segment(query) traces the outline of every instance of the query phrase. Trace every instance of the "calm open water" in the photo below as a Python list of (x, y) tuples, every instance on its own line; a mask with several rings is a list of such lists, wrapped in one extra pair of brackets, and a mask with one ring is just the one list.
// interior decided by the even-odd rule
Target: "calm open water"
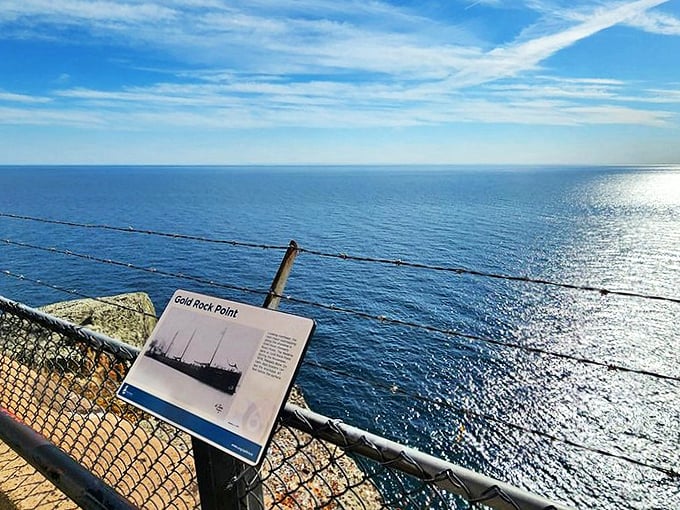
[[(345, 167), (334, 168), (92, 167), (26, 168), (0, 167), (0, 212), (90, 223), (100, 223), (279, 245), (294, 239), (304, 248), (482, 270), (680, 298), (680, 167), (583, 168)], [(508, 422), (663, 467), (680, 470), (680, 383), (591, 366), (284, 301), (281, 309), (315, 318), (319, 325), (306, 358), (352, 377), (304, 364), (298, 381), (314, 409), (498, 478), (584, 509), (680, 509), (680, 479), (502, 425)], [(443, 272), (325, 258), (303, 253), (297, 260), (286, 293), (298, 298), (458, 331), (680, 377), (680, 304), (557, 288)], [(54, 247), (266, 291), (283, 252), (44, 224), (0, 217), (0, 238)], [(0, 243), (0, 269), (97, 296), (133, 291), (148, 291), (160, 313), (175, 289), (184, 288), (259, 305), (261, 296)], [(0, 294), (35, 306), (70, 298), (65, 294), (0, 274)], [(447, 400), (455, 409), (466, 408), (469, 413), (406, 396), (402, 392)]]

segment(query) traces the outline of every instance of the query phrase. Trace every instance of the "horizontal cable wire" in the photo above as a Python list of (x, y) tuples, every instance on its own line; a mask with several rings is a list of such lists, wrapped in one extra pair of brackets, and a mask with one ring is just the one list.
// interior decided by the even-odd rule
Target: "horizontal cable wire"
[(32, 221), (36, 222), (91, 229), (109, 230), (120, 232), (144, 234), (170, 238), (229, 245), (240, 247), (279, 250), (284, 251), (288, 249), (288, 245), (274, 245), (219, 239), (187, 234), (172, 233), (143, 229), (138, 229), (131, 226), (125, 227), (114, 226), (103, 224), (83, 223), (34, 217), (0, 212), (0, 217)]
[(69, 256), (83, 259), (91, 261), (135, 270), (172, 278), (184, 279), (216, 287), (229, 289), (251, 294), (265, 295), (269, 294), (269, 291), (262, 290), (222, 283), (196, 276), (168, 272), (151, 267), (144, 267), (129, 263), (79, 253), (68, 250), (59, 249), (54, 247), (45, 247), (22, 242), (14, 241), (8, 239), (4, 239), (0, 242), (10, 245)]
[(281, 295), (277, 297), (293, 302), (348, 314), (370, 320), (438, 333), (447, 336), (453, 336), (524, 351), (530, 353), (543, 355), (606, 368), (611, 370), (638, 374), (671, 381), (680, 382), (680, 377), (664, 374), (643, 369), (639, 369), (586, 358), (580, 356), (556, 352), (545, 349), (515, 343), (461, 332), (453, 329), (448, 329), (389, 317), (382, 315), (375, 315), (351, 309), (339, 307), (335, 305), (328, 305), (294, 297)]
[(6, 276), (20, 280), (25, 281), (67, 294), (81, 298), (88, 299), (113, 307), (143, 315), (157, 320), (160, 318), (153, 314), (124, 305), (120, 303), (109, 301), (105, 299), (91, 296), (80, 292), (74, 289), (67, 289), (44, 281), (39, 279), (35, 279), (21, 274), (15, 274), (8, 270), (0, 270), (0, 272)]
[[(304, 360), (304, 365), (310, 366), (360, 382), (374, 388), (379, 388), (394, 394), (400, 394), (422, 402), (438, 405), (464, 415), (471, 415), (488, 422), (492, 422), (553, 441), (562, 443), (575, 448), (613, 458), (657, 471), (674, 478), (680, 478), (680, 473), (672, 469), (647, 463), (634, 458), (581, 444), (571, 440), (511, 422), (483, 413), (457, 406), (442, 398), (434, 398), (407, 391), (395, 384), (373, 381), (358, 375), (333, 367), (310, 360)], [(87, 295), (78, 291), (65, 288), (23, 275), (18, 275), (3, 269), (0, 273), (20, 280), (29, 282), (69, 294), (98, 301), (109, 305), (144, 315), (155, 316), (129, 307)]]
[(488, 422), (492, 422), (523, 432), (542, 437), (549, 440), (562, 443), (575, 448), (617, 459), (643, 467), (655, 470), (673, 478), (680, 478), (680, 472), (670, 468), (654, 465), (628, 456), (589, 446), (542, 431), (511, 422), (483, 413), (457, 406), (442, 398), (434, 398), (411, 392), (402, 389), (398, 386), (369, 380), (361, 376), (313, 361), (305, 361), (304, 364), (338, 375), (364, 383), (372, 387), (384, 389), (394, 394), (400, 394), (416, 400), (441, 406), (464, 415), (471, 415)]
[(331, 258), (406, 267), (482, 277), (503, 280), (537, 284), (581, 291), (597, 292), (603, 295), (612, 295), (670, 302), (680, 304), (680, 298), (648, 294), (630, 291), (615, 290), (587, 285), (574, 284), (524, 276), (509, 275), (476, 270), (460, 267), (433, 265), (396, 259), (392, 259), (357, 256), (341, 253), (329, 253), (300, 247), (298, 251), (322, 257)]
[[(602, 295), (612, 295), (668, 302), (680, 304), (680, 297), (664, 296), (632, 291), (615, 290), (589, 285), (581, 285), (525, 276), (510, 275), (477, 270), (461, 267), (452, 266), (434, 265), (397, 259), (352, 255), (345, 253), (332, 253), (303, 247), (299, 247), (298, 252), (320, 257), (404, 267), (444, 272), (503, 280), (544, 285), (560, 288), (592, 292), (597, 292)], [(0, 217), (91, 229), (102, 229), (130, 233), (134, 233), (211, 243), (224, 244), (241, 247), (278, 250), (286, 250), (289, 246), (252, 243), (212, 238), (187, 234), (171, 233), (145, 229), (138, 229), (131, 227), (121, 227), (102, 224), (93, 224), (40, 218), (29, 216), (0, 212)]]
[[(397, 483), (396, 497), (382, 500), (382, 506), (387, 507), (396, 504), (421, 507), (420, 500), (410, 499), (420, 493), (430, 502), (429, 495), (433, 494), (440, 502), (445, 504), (450, 501), (439, 489), (466, 497), (471, 501), (484, 501), (494, 507), (493, 500), (500, 499), (511, 504), (515, 510), (521, 508), (512, 501), (527, 501), (533, 508), (552, 509), (559, 507), (548, 500), (482, 475), (476, 474), (447, 462), (350, 426), (345, 425), (341, 422), (293, 405), (287, 405), (281, 415), (281, 425), (293, 433), (295, 441), (295, 454), (284, 458), (278, 466), (271, 466), (270, 473), (263, 481), (270, 495), (281, 494), (271, 485), (271, 476), (275, 476), (273, 484), (283, 483), (284, 494), (276, 499), (279, 504), (302, 488), (312, 496), (316, 492), (315, 506), (324, 507), (346, 494), (361, 497), (361, 492), (354, 492), (359, 486), (383, 473), (393, 475)], [(19, 317), (48, 328), (62, 336), (99, 348), (97, 342), (92, 343), (93, 338), (108, 343), (103, 335), (97, 339), (87, 331), (26, 307), (18, 303), (0, 299), (1, 318), (6, 317), (5, 312), (9, 312), (10, 317)], [(323, 439), (360, 459), (360, 468), (368, 466), (363, 460), (374, 462), (385, 468), (379, 471), (369, 470), (361, 480), (357, 480), (345, 470), (344, 465), (335, 462), (344, 456), (328, 445), (318, 442), (329, 458), (317, 455), (311, 442)], [(310, 472), (313, 476), (322, 475), (322, 481), (331, 494), (321, 494), (306, 486)], [(345, 481), (339, 486), (335, 485), (330, 478), (325, 479), (322, 474), (333, 465), (340, 468)], [(312, 464), (311, 470), (299, 469), (297, 462), (291, 462), (292, 457), (299, 454)], [(283, 468), (290, 473), (291, 468), (297, 487), (292, 487), (279, 473)], [(420, 480), (416, 487), (404, 483), (400, 473)], [(290, 428), (311, 434), (309, 440), (301, 437)], [(253, 490), (255, 480), (245, 488), (245, 493)], [(236, 480), (231, 479), (226, 486), (232, 486)], [(117, 351), (106, 351), (117, 357)], [(161, 450), (154, 448), (156, 453), (162, 454)], [(275, 438), (273, 444), (279, 446)], [(20, 341), (26, 341), (25, 335)], [(474, 488), (467, 486), (474, 483)]]
[(609, 370), (637, 374), (670, 381), (680, 382), (680, 377), (647, 370), (630, 367), (602, 361), (594, 360), (580, 356), (552, 351), (538, 347), (528, 346), (504, 340), (500, 340), (466, 333), (453, 329), (418, 323), (401, 319), (391, 318), (384, 315), (376, 315), (348, 308), (339, 307), (332, 304), (325, 304), (288, 295), (277, 294), (273, 292), (242, 287), (221, 283), (195, 276), (169, 272), (152, 268), (146, 268), (129, 263), (117, 261), (50, 247), (50, 248), (5, 239), (0, 242), (15, 246), (76, 257), (100, 263), (109, 264), (130, 269), (143, 271), (168, 277), (188, 280), (216, 287), (263, 295), (271, 294), (275, 297), (291, 302), (332, 311), (338, 313), (343, 313), (370, 320), (441, 334), (447, 336), (452, 336), (527, 352), (605, 368)]

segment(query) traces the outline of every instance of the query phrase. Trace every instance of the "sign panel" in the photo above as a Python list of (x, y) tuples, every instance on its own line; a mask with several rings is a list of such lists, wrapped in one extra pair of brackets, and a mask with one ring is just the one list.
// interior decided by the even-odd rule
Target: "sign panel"
[(251, 465), (257, 465), (272, 435), (275, 422), (290, 388), (315, 325), (313, 320), (284, 313), (186, 291), (177, 290), (164, 311), (156, 327), (118, 390), (118, 397), (164, 420)]

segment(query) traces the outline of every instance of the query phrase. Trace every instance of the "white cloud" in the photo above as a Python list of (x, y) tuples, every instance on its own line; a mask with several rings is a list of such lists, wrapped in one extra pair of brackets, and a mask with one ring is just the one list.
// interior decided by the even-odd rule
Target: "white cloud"
[(500, 0), (471, 0), (465, 8), (466, 10), (469, 9), (473, 8), (480, 5), (487, 6), (498, 6), (502, 3), (501, 2)]
[(36, 104), (49, 102), (51, 99), (47, 97), (39, 96), (33, 96), (29, 95), (6, 92), (0, 90), (0, 102), (30, 103)]
[[(365, 75), (378, 73), (401, 79), (435, 80), (450, 77), (449, 87), (467, 87), (536, 70), (544, 60), (580, 40), (617, 24), (634, 20), (662, 20), (658, 15), (652, 16), (648, 10), (669, 0), (642, 0), (608, 3), (586, 12), (580, 3), (572, 9), (549, 7), (545, 2), (535, 0), (529, 3), (543, 14), (542, 20), (526, 30), (512, 43), (485, 52), (480, 49), (489, 44), (479, 40), (463, 21), (445, 23), (384, 2), (309, 0), (284, 4), (271, 0), (223, 2), (212, 0), (132, 1), (106, 1), (64, 0), (56, 4), (50, 0), (5, 0), (0, 16), (0, 23), (12, 21), (21, 28), (22, 38), (31, 30), (40, 35), (52, 26), (51, 37), (58, 33), (61, 26), (77, 25), (96, 36), (118, 38), (131, 44), (142, 44), (161, 49), (187, 64), (226, 68), (240, 72), (290, 75), (303, 74), (345, 75), (353, 72), (358, 79), (366, 79)], [(500, 2), (486, 0), (485, 4), (496, 5)]]
[(99, 113), (75, 108), (71, 109), (57, 108), (44, 108), (27, 110), (22, 108), (0, 106), (0, 125), (12, 125), (65, 126), (85, 128), (100, 127), (106, 126), (107, 122), (103, 119)]
[(627, 25), (638, 28), (650, 33), (675, 36), (680, 36), (680, 19), (669, 14), (658, 12), (647, 12), (636, 16), (629, 21)]
[(582, 17), (581, 21), (570, 27), (554, 31), (526, 40), (522, 39), (504, 47), (495, 48), (453, 75), (451, 81), (452, 85), (462, 87), (471, 86), (503, 78), (516, 76), (520, 73), (537, 69), (539, 64), (553, 55), (579, 41), (618, 24), (624, 23), (654, 7), (665, 3), (669, 0), (638, 0), (624, 3), (612, 3), (598, 7), (585, 16), (580, 9), (578, 15), (560, 10), (559, 17)]
[[(657, 9), (648, 9), (641, 12), (634, 14), (621, 23), (627, 26), (637, 28), (649, 33), (665, 35), (680, 35), (680, 19), (673, 15), (661, 11)], [(530, 3), (535, 10), (555, 19), (562, 19), (581, 22), (586, 21), (590, 15), (588, 10), (588, 6), (580, 7), (576, 4), (575, 8), (572, 1), (569, 8), (564, 8), (557, 5), (551, 1), (541, 0), (532, 0)], [(605, 5), (604, 8), (617, 8), (625, 5), (620, 2)]]
[[(391, 127), (450, 124), (463, 122), (539, 124), (543, 125), (624, 124), (667, 126), (675, 120), (671, 112), (644, 108), (627, 104), (635, 94), (625, 82), (609, 78), (556, 78), (534, 72), (550, 57), (577, 42), (616, 25), (658, 19), (651, 9), (668, 0), (642, 0), (601, 3), (587, 11), (580, 2), (570, 9), (554, 7), (542, 0), (533, 0), (532, 7), (541, 12), (541, 20), (519, 34), (513, 42), (483, 52), (474, 35), (460, 26), (449, 26), (383, 2), (304, 0), (290, 5), (271, 0), (223, 2), (217, 0), (109, 1), (64, 0), (58, 4), (48, 0), (7, 0), (0, 13), (0, 24), (15, 20), (23, 29), (43, 33), (46, 25), (74, 24), (99, 36), (105, 34), (138, 46), (150, 45), (172, 53), (189, 67), (202, 70), (173, 73), (174, 83), (164, 82), (146, 86), (129, 85), (114, 89), (75, 87), (61, 89), (42, 99), (0, 91), (0, 101), (36, 103), (52, 101), (43, 108), (1, 110), (0, 123), (45, 123), (126, 129), (152, 129), (156, 126), (223, 128), (282, 127)], [(662, 96), (661, 91), (644, 94), (649, 104)], [(501, 6), (499, 2), (485, 1), (487, 5)]]
[(87, 22), (100, 23), (105, 22), (108, 26), (117, 23), (147, 23), (151, 20), (157, 22), (175, 18), (178, 13), (172, 9), (151, 3), (113, 1), (61, 0), (57, 2), (49, 0), (3, 0), (3, 4), (0, 10), (0, 21), (10, 20), (15, 21), (19, 20), (26, 24), (31, 25), (42, 23), (57, 23), (80, 24)]
[(532, 83), (517, 83), (500, 85), (490, 84), (484, 90), (495, 96), (501, 95), (522, 98), (543, 98), (547, 97), (580, 100), (611, 100), (618, 96), (621, 86), (609, 83), (587, 82), (575, 83), (570, 81), (556, 80), (538, 80)]
[(680, 103), (680, 85), (674, 89), (647, 89), (644, 96), (638, 96), (634, 99), (641, 102), (660, 103), (671, 104), (676, 103)]
[(444, 24), (383, 2), (307, 0), (293, 3), (267, 2), (230, 2), (176, 0), (169, 3), (66, 0), (57, 4), (48, 0), (7, 0), (0, 11), (0, 25), (5, 22), (4, 38), (16, 33), (21, 37), (58, 37), (64, 26), (77, 26), (97, 37), (112, 37), (135, 46), (139, 43), (163, 50), (190, 65), (225, 66), (250, 72), (281, 73), (334, 73), (349, 70), (357, 72), (436, 75), (463, 64), (473, 51), (468, 46), (477, 39), (462, 27)]
[(66, 73), (62, 73), (53, 81), (58, 84), (63, 84), (61, 85), (68, 83), (71, 79), (71, 78), (70, 74)]
[(518, 81), (491, 85), (468, 91), (452, 90), (443, 82), (430, 82), (417, 85), (340, 83), (323, 81), (295, 82), (267, 81), (259, 75), (255, 81), (241, 76), (218, 82), (198, 82), (190, 84), (162, 83), (146, 87), (131, 87), (118, 91), (110, 91), (76, 88), (59, 91), (54, 100), (66, 101), (72, 109), (97, 111), (107, 127), (118, 129), (134, 126), (138, 129), (152, 129), (154, 125), (234, 129), (292, 127), (310, 128), (399, 127), (422, 125), (444, 125), (463, 122), (536, 124), (545, 125), (630, 124), (661, 127), (670, 125), (673, 119), (672, 112), (623, 105), (620, 94), (626, 91), (625, 85), (613, 80), (583, 79), (560, 80), (546, 77), (533, 86)]

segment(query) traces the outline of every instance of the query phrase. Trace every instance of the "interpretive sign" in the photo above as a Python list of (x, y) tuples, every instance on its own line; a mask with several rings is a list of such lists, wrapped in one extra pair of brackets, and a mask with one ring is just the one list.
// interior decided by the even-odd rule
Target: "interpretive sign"
[(156, 327), (118, 390), (120, 398), (164, 420), (251, 465), (257, 465), (271, 438), (276, 419), (285, 401), (315, 325), (313, 320), (276, 311), (185, 291), (177, 290), (164, 311)]

